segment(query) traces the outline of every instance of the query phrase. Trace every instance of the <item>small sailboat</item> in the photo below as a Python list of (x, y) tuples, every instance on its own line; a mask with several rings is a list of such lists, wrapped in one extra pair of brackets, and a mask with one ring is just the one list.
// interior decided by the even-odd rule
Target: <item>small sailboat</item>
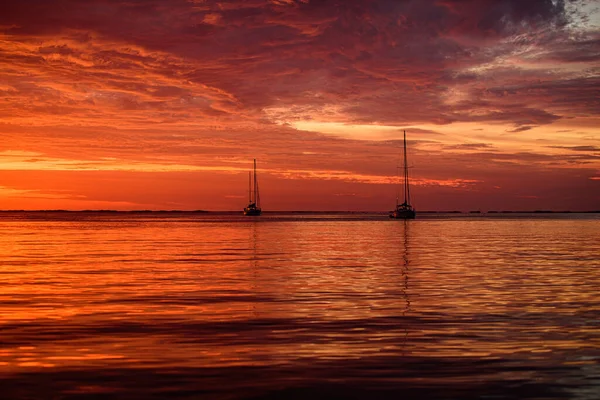
[(248, 206), (244, 208), (244, 215), (251, 216), (260, 216), (262, 212), (260, 205), (260, 200), (258, 184), (257, 180), (256, 167), (256, 159), (254, 159), (254, 165), (253, 174), (249, 171), (249, 202)]
[(408, 174), (407, 156), (406, 137), (406, 133), (404, 130), (404, 146), (403, 169), (404, 174), (403, 179), (404, 201), (402, 204), (398, 204), (399, 200), (398, 195), (396, 198), (396, 205), (395, 210), (390, 212), (389, 217), (395, 219), (414, 219), (416, 215), (416, 210), (412, 207), (410, 199), (410, 192)]

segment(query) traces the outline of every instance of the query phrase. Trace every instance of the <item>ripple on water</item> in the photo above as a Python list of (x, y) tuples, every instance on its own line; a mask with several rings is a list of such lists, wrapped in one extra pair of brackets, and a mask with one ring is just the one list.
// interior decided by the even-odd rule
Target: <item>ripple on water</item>
[(162, 398), (166, 397), (251, 398), (388, 398), (424, 396), (434, 398), (593, 398), (599, 386), (600, 334), (599, 268), (600, 226), (595, 218), (461, 218), (389, 221), (377, 216), (271, 217), (251, 223), (237, 216), (161, 218), (131, 215), (46, 218), (20, 216), (0, 221), (0, 344), (0, 389), (8, 398), (57, 397)]

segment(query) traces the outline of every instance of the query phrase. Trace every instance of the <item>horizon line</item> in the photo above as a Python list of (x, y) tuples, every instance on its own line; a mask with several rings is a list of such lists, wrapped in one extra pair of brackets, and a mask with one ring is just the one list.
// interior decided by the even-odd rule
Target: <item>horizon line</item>
[[(76, 213), (158, 213), (240, 213), (243, 211), (237, 210), (201, 210), (203, 209), (191, 210), (163, 209), (116, 210), (112, 209), (82, 209), (78, 210), (66, 209), (6, 209), (0, 211), (0, 213), (21, 212), (21, 213), (32, 212), (53, 212)], [(432, 213), (461, 214), (514, 213), (600, 213), (600, 210), (547, 210), (539, 209), (537, 210), (489, 210), (485, 211), (477, 210), (469, 210), (465, 211), (459, 210), (431, 210), (419, 211), (417, 212), (425, 214)], [(391, 211), (373, 210), (347, 210), (343, 211), (337, 210), (273, 210), (269, 211), (263, 211), (263, 213), (318, 213), (322, 214), (327, 213), (387, 213)]]

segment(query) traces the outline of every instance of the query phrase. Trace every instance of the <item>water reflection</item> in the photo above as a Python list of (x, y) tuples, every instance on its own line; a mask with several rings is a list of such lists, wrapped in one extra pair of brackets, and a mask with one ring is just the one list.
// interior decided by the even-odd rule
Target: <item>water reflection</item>
[[(409, 250), (410, 249), (409, 245), (410, 227), (411, 221), (407, 220), (400, 221), (403, 226), (404, 248), (402, 259), (401, 269), (404, 282), (403, 295), (404, 300), (406, 304), (405, 308), (402, 313), (403, 316), (406, 316), (410, 311), (411, 305), (409, 295), (409, 265), (410, 261)], [(406, 324), (404, 339), (402, 347), (402, 356), (406, 356), (406, 350), (408, 338), (408, 324)]]
[(410, 311), (410, 301), (408, 293), (409, 273), (409, 234), (410, 236), (409, 227), (411, 222), (407, 220), (403, 220), (404, 230), (404, 251), (402, 269), (402, 274), (404, 278), (404, 297), (406, 304), (406, 308), (403, 315)]
[(3, 220), (0, 241), (0, 343), (0, 373), (4, 382), (0, 389), (10, 397), (75, 397), (93, 393), (125, 398), (193, 397), (200, 394), (215, 398), (262, 396), (283, 397), (346, 396), (396, 398), (398, 393), (442, 398), (513, 397), (584, 397), (598, 382), (599, 339), (597, 288), (600, 284), (597, 237), (600, 231), (596, 221), (474, 221), (470, 220), (382, 221), (351, 219), (232, 221), (195, 218), (110, 221), (90, 218), (86, 220)]

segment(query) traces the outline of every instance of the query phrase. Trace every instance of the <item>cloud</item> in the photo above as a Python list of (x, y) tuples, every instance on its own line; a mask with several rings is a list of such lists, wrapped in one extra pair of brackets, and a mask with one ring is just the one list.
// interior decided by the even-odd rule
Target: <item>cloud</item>
[(490, 144), (486, 143), (463, 143), (465, 144), (452, 145), (448, 145), (444, 146), (445, 149), (452, 150), (473, 150), (490, 149), (494, 148), (494, 146)]
[[(600, 70), (598, 66), (600, 32), (581, 17), (587, 10), (582, 2), (541, 0), (457, 0), (199, 1), (177, 0), (122, 1), (92, 0), (86, 2), (27, 0), (0, 4), (0, 131), (4, 170), (96, 169), (118, 173), (222, 173), (244, 167), (246, 160), (256, 157), (279, 179), (332, 181), (369, 185), (393, 175), (402, 130), (409, 130), (410, 158), (419, 166), (414, 182), (480, 182), (456, 187), (469, 188), (510, 173), (513, 164), (537, 173), (539, 167), (594, 170), (598, 164), (593, 143), (598, 138)], [(540, 139), (580, 154), (547, 154)], [(23, 152), (18, 161), (5, 151)], [(487, 173), (474, 176), (475, 164)], [(356, 193), (342, 187), (338, 193)]]
[[(509, 121), (519, 126), (529, 123), (547, 124), (559, 118), (548, 103), (544, 109), (533, 107), (523, 100), (530, 92), (568, 90), (572, 87), (589, 87), (591, 83), (553, 75), (552, 83), (514, 85), (514, 78), (524, 75), (521, 69), (506, 70), (504, 81), (485, 88), (473, 87), (475, 80), (481, 81), (482, 71), (471, 73), (483, 64), (500, 65), (500, 60), (521, 58), (535, 36), (544, 57), (557, 53), (538, 35), (551, 24), (562, 33), (569, 19), (562, 2), (389, 1), (361, 2), (323, 2), (262, 2), (239, 3), (219, 2), (193, 3), (184, 1), (114, 2), (96, 0), (74, 5), (62, 0), (50, 7), (44, 2), (16, 3), (4, 6), (5, 48), (9, 51), (6, 63), (19, 92), (26, 96), (36, 93), (41, 104), (28, 106), (31, 112), (90, 119), (93, 113), (80, 114), (82, 104), (101, 106), (105, 112), (128, 111), (123, 122), (173, 123), (198, 117), (230, 123), (237, 119), (263, 121), (262, 110), (288, 105), (286, 119), (293, 120), (299, 111), (327, 121), (329, 107), (335, 103), (339, 114), (329, 122), (402, 124), (428, 122), (446, 125), (455, 121)], [(567, 33), (560, 36), (562, 49), (592, 54), (594, 39), (569, 39)], [(455, 93), (463, 93), (464, 104), (440, 99), (452, 87)], [(481, 42), (467, 45), (457, 37), (459, 33), (481, 38)], [(501, 93), (519, 94), (519, 105)], [(54, 78), (55, 85), (39, 85), (42, 78)], [(576, 103), (583, 105), (594, 95), (590, 91)], [(517, 35), (520, 41), (506, 43), (505, 38)], [(14, 109), (22, 108), (17, 95)], [(32, 17), (31, 6), (41, 11)], [(487, 71), (498, 75), (496, 66)]]
[(506, 132), (514, 133), (523, 132), (529, 130), (533, 128), (533, 126), (520, 126), (520, 127), (512, 129), (513, 130), (509, 130)]
[(595, 146), (584, 145), (580, 146), (546, 146), (552, 148), (564, 149), (581, 152), (599, 152), (600, 150), (600, 146)]
[[(455, 17), (452, 31), (458, 33), (480, 33), (486, 35), (511, 35), (529, 30), (538, 25), (553, 25), (559, 28), (567, 24), (567, 11), (563, 1), (533, 0), (525, 2), (517, 0), (442, 0), (437, 3), (447, 6)], [(468, 13), (469, 18), (458, 19), (457, 17)]]

